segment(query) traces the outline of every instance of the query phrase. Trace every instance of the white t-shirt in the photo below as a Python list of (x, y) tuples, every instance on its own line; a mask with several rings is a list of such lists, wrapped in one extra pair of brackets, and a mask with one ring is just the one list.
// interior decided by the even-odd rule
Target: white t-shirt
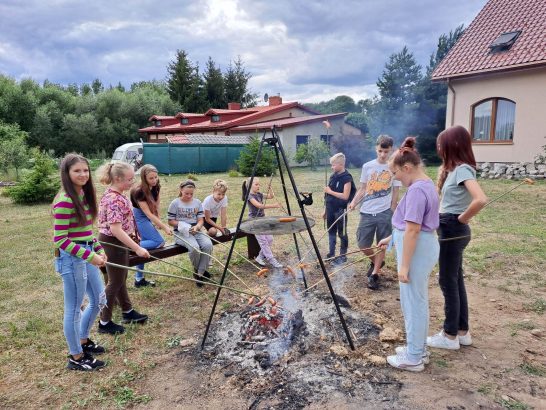
[(217, 202), (214, 198), (212, 194), (211, 194), (204, 199), (203, 204), (203, 209), (205, 210), (209, 210), (211, 214), (211, 217), (216, 218), (220, 216), (220, 212), (222, 208), (226, 208), (228, 204), (228, 200), (226, 195), (220, 202)]
[(365, 163), (362, 167), (360, 182), (367, 185), (363, 201), (360, 209), (360, 213), (369, 214), (376, 214), (385, 211), (391, 207), (392, 195), (392, 187), (401, 187), (400, 181), (394, 180), (393, 175), (390, 171), (387, 163), (381, 164), (375, 159)]

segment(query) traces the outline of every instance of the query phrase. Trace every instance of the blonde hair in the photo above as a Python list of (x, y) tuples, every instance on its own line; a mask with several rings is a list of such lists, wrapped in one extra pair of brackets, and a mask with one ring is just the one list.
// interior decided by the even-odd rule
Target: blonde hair
[(224, 193), (228, 190), (228, 186), (226, 182), (224, 180), (220, 179), (216, 179), (213, 184), (213, 192), (219, 192)]
[(116, 163), (111, 163), (101, 166), (97, 171), (97, 175), (101, 184), (106, 185), (110, 185), (115, 177), (122, 178), (127, 170), (132, 170), (133, 168), (130, 164), (122, 162)]
[(346, 158), (344, 154), (340, 152), (332, 156), (329, 160), (330, 164), (332, 164), (335, 162), (345, 165), (346, 161)]

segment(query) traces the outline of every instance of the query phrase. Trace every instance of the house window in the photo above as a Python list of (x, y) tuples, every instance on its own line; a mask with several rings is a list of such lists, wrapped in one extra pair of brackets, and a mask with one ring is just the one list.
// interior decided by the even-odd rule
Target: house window
[(182, 118), (180, 121), (181, 125), (187, 125), (189, 123), (189, 119), (187, 118)]
[(328, 147), (329, 148), (331, 148), (331, 142), (333, 135), (321, 135), (320, 138), (321, 141), (325, 143)]
[(161, 121), (160, 120), (156, 120), (155, 122), (155, 126), (158, 127), (162, 126), (161, 125)]
[(220, 116), (218, 115), (212, 115), (211, 120), (211, 122), (219, 122), (220, 120)]
[(308, 144), (309, 136), (307, 135), (297, 135), (296, 138), (296, 148), (301, 145), (306, 144)]
[(492, 98), (475, 104), (472, 108), (472, 122), (471, 127), (473, 140), (476, 142), (485, 142), (489, 143), (502, 142), (511, 142), (513, 139), (515, 116), (515, 108), (516, 104), (510, 100), (499, 98)]

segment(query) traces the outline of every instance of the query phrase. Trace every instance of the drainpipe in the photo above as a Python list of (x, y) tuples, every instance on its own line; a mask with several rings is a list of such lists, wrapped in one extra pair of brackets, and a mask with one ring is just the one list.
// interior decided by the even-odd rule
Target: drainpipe
[(455, 102), (456, 104), (456, 93), (454, 89), (451, 84), (450, 80), (448, 77), (447, 82), (448, 87), (451, 91), (453, 96), (452, 100), (451, 115), (450, 127), (451, 126), (455, 125), (454, 124)]

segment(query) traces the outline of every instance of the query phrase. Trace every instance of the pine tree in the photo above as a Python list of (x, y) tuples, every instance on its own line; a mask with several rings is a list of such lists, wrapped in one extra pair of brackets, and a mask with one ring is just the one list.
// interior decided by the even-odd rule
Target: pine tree
[(168, 66), (167, 89), (171, 99), (181, 105), (186, 112), (187, 110), (186, 103), (194, 85), (195, 69), (188, 57), (187, 53), (183, 50), (177, 50), (176, 57)]
[(245, 68), (240, 56), (237, 59), (233, 64), (231, 61), (224, 76), (224, 93), (226, 102), (240, 102), (242, 107), (251, 107), (256, 105), (257, 98), (257, 94), (251, 92), (248, 88), (248, 82), (252, 76)]
[(219, 67), (217, 67), (210, 56), (206, 65), (206, 69), (203, 75), (204, 85), (204, 91), (206, 100), (210, 108), (224, 108), (228, 105), (224, 98), (224, 79), (221, 71)]

